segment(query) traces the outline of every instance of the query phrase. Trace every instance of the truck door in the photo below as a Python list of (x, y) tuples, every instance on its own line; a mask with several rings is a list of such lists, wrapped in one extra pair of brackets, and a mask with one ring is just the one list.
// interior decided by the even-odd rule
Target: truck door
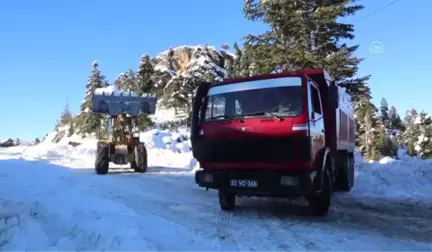
[(325, 141), (324, 134), (324, 124), (323, 111), (321, 99), (319, 90), (317, 85), (312, 81), (308, 79), (308, 102), (309, 120), (310, 134), (312, 158), (316, 158), (315, 157), (317, 153), (325, 144), (324, 139)]

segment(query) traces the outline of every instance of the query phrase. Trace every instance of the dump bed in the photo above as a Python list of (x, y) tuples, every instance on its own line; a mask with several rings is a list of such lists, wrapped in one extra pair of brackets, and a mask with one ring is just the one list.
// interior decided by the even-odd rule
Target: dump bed
[(336, 108), (336, 126), (337, 148), (338, 150), (342, 150), (346, 149), (353, 153), (355, 146), (355, 129), (354, 112), (352, 104), (351, 96), (347, 93), (345, 88), (338, 87), (339, 93), (339, 105), (337, 110)]

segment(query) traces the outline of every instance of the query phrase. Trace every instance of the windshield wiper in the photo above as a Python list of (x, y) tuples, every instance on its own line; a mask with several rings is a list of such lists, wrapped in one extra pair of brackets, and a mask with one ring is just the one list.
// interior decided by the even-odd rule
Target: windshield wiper
[(282, 121), (285, 119), (281, 116), (279, 116), (273, 113), (265, 111), (259, 111), (261, 112), (256, 112), (244, 114), (240, 115), (243, 116), (252, 116), (267, 115), (271, 116), (281, 121)]
[(229, 116), (225, 115), (218, 115), (220, 116), (216, 116), (208, 118), (209, 119), (214, 120), (212, 119), (226, 118), (226, 119), (231, 118)]
[(223, 119), (238, 120), (239, 122), (243, 122), (243, 121), (240, 117), (236, 116), (220, 115), (218, 116), (217, 116), (209, 118), (209, 119), (213, 120), (214, 119), (225, 118)]

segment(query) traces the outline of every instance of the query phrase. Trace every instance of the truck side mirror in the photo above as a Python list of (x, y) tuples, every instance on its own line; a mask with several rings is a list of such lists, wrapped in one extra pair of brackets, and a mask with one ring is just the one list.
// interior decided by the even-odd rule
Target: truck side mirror
[(333, 83), (329, 86), (328, 93), (328, 98), (329, 106), (332, 108), (338, 108), (339, 98), (338, 87)]

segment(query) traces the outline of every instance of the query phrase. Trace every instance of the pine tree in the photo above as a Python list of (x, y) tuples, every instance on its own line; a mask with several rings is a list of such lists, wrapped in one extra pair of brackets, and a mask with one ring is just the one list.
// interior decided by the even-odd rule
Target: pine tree
[(353, 39), (354, 26), (351, 24), (341, 23), (338, 18), (353, 15), (364, 7), (360, 5), (348, 5), (355, 1), (349, 0), (319, 1), (293, 0), (275, 1), (245, 0), (244, 11), (246, 18), (253, 21), (261, 21), (271, 26), (270, 30), (258, 35), (247, 35), (245, 44), (242, 54), (247, 56), (250, 70), (251, 66), (253, 74), (259, 74), (319, 67), (325, 68), (341, 87), (347, 87), (347, 92), (352, 95), (356, 116), (357, 137), (362, 137), (361, 133), (372, 121), (363, 115), (368, 114), (372, 117), (374, 113), (374, 106), (371, 101), (370, 90), (366, 83), (370, 76), (357, 77), (358, 65), (363, 59), (355, 57), (354, 52), (358, 49), (357, 45), (350, 46), (340, 41)]
[(424, 113), (424, 112), (419, 115), (420, 119), (415, 122), (420, 121), (418, 122), (420, 129), (420, 134), (417, 138), (415, 149), (416, 150), (418, 155), (424, 159), (428, 159), (432, 158), (432, 120), (430, 116), (426, 113)]
[(412, 156), (419, 156), (423, 158), (432, 158), (432, 120), (428, 114), (424, 112), (417, 114), (416, 110), (411, 110), (410, 112), (412, 120), (407, 124), (407, 128), (404, 134), (404, 141), (408, 148), (408, 154)]
[(68, 102), (67, 102), (63, 111), (60, 118), (60, 125), (68, 125), (73, 120), (73, 116), (69, 108), (69, 106)]
[(69, 125), (68, 136), (69, 137), (73, 135), (75, 131), (75, 124), (74, 120), (70, 120), (72, 121), (69, 121)]
[(418, 113), (415, 109), (411, 109), (406, 112), (404, 120), (404, 124), (407, 126), (409, 126), (414, 123), (415, 119), (418, 115)]
[(131, 69), (127, 69), (129, 70), (125, 73), (120, 74), (118, 78), (116, 79), (114, 83), (119, 90), (129, 92), (129, 91), (133, 92), (137, 92), (138, 91), (137, 82), (137, 78), (136, 73)]
[(185, 105), (185, 101), (184, 94), (181, 89), (183, 85), (184, 80), (183, 76), (175, 76), (168, 82), (167, 86), (171, 86), (171, 90), (172, 90), (171, 96), (167, 101), (169, 106), (174, 108), (176, 116), (178, 114), (178, 110), (180, 106)]
[(153, 77), (154, 73), (154, 68), (153, 63), (148, 55), (143, 55), (140, 62), (139, 69), (137, 75), (137, 88), (136, 92), (139, 94), (150, 93), (155, 93), (155, 85)]
[(383, 122), (383, 126), (384, 125), (386, 129), (390, 129), (390, 124), (389, 111), (388, 104), (385, 98), (382, 98), (381, 103), (380, 110), (380, 114), (382, 118)]
[(221, 56), (223, 57), (220, 59), (224, 62), (223, 66), (226, 71), (224, 78), (229, 78), (234, 77), (233, 72), (234, 74), (235, 63), (237, 59), (236, 56), (226, 50), (229, 50), (229, 46), (228, 45), (224, 45), (226, 46), (223, 46), (221, 51), (220, 52)]
[(120, 90), (126, 90), (127, 88), (125, 83), (127, 82), (127, 78), (126, 73), (120, 73), (118, 77), (114, 80), (114, 84), (117, 89)]
[(407, 150), (407, 154), (411, 156), (416, 156), (417, 154), (415, 148), (417, 138), (420, 134), (420, 129), (419, 124), (414, 123), (419, 115), (418, 113), (415, 109), (411, 109), (406, 112), (406, 114), (404, 120), (404, 124), (406, 128), (406, 129), (403, 133), (402, 138)]
[(251, 75), (252, 74), (251, 69), (251, 60), (250, 55), (252, 50), (251, 50), (249, 45), (247, 44), (244, 45), (245, 49), (241, 50), (237, 43), (234, 43), (234, 48), (236, 57), (233, 62), (233, 66), (229, 69), (228, 73), (229, 77), (246, 77)]
[(97, 88), (101, 88), (106, 87), (109, 85), (104, 75), (103, 76), (98, 68), (99, 64), (95, 60), (92, 65), (92, 70), (86, 86), (86, 95), (81, 105), (80, 112), (78, 120), (80, 128), (80, 133), (90, 133), (94, 132), (98, 129), (102, 116), (94, 113), (93, 114), (91, 109), (92, 105), (91, 95), (95, 90)]
[(357, 108), (356, 121), (357, 121), (356, 128), (357, 135), (356, 144), (359, 148), (359, 152), (368, 160), (376, 160), (380, 158), (379, 139), (380, 141), (379, 135), (380, 131), (378, 130), (383, 126), (380, 122), (380, 118), (377, 114), (377, 108), (372, 104), (368, 101), (360, 100), (358, 104), (356, 104)]
[[(136, 75), (135, 84), (136, 82), (136, 89), (133, 91), (140, 95), (145, 94), (157, 94), (156, 86), (154, 82), (155, 81), (154, 74), (154, 67), (153, 62), (149, 55), (143, 55), (140, 60), (139, 69)], [(143, 130), (147, 127), (153, 125), (152, 121), (147, 115), (141, 114), (138, 119), (140, 129)]]
[(378, 146), (380, 150), (381, 155), (384, 156), (397, 157), (397, 151), (402, 141), (398, 135), (403, 130), (403, 126), (399, 116), (394, 106), (392, 106), (389, 110), (389, 106), (386, 99), (382, 97), (381, 104), (379, 110), (379, 121), (382, 126), (380, 130)]
[(40, 143), (41, 142), (39, 138), (35, 138), (34, 143), (34, 145), (36, 145)]
[(4, 142), (0, 142), (0, 147), (12, 147), (16, 145), (13, 139), (11, 138), (8, 139), (8, 140)]
[(389, 115), (390, 127), (392, 130), (403, 131), (405, 130), (404, 126), (400, 117), (395, 107), (393, 106), (391, 106), (391, 107), (388, 114)]

